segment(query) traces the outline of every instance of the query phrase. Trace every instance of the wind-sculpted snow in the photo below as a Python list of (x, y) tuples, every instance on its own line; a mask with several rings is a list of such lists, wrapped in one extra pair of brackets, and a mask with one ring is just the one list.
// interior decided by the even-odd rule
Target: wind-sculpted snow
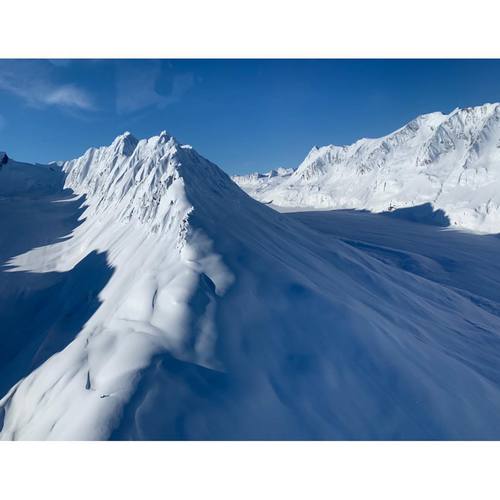
[[(1, 387), (5, 394), (0, 401), (0, 436), (4, 439), (491, 439), (500, 437), (500, 343), (498, 339), (500, 320), (496, 289), (498, 270), (486, 260), (469, 273), (457, 273), (461, 259), (469, 265), (475, 244), (481, 246), (481, 235), (464, 249), (467, 259), (456, 249), (452, 256), (422, 253), (418, 236), (404, 252), (373, 241), (348, 241), (317, 225), (277, 212), (253, 200), (213, 164), (166, 134), (140, 141), (125, 133), (108, 147), (88, 150), (81, 158), (62, 164), (68, 191), (56, 190), (43, 196), (0, 199), (2, 235), (15, 223), (23, 230), (1, 242), (1, 257), (7, 265), (0, 274), (0, 319), (6, 317), (9, 327), (2, 335)], [(390, 145), (419, 132), (414, 124)], [(27, 215), (34, 203), (40, 209), (34, 222)], [(370, 146), (371, 157), (383, 162), (379, 149)], [(405, 228), (408, 221), (386, 218)], [(491, 253), (496, 253), (496, 239), (490, 239)], [(481, 274), (487, 277), (487, 287), (482, 288)], [(44, 241), (38, 233), (50, 231)], [(298, 171), (274, 176), (295, 176)]]
[(479, 231), (497, 233), (500, 229), (500, 104), (488, 104), (475, 108), (457, 109), (448, 115), (437, 113), (420, 116), (397, 131), (379, 139), (362, 139), (349, 146), (336, 146), (314, 147), (302, 163), (292, 175), (261, 181), (256, 185), (252, 176), (237, 176), (233, 179), (252, 196), (261, 201), (283, 207), (317, 208), (354, 208), (382, 212), (430, 203), (434, 209), (444, 210), (452, 225)]
[[(105, 253), (114, 273), (98, 297), (102, 305), (88, 321), (74, 341), (23, 380), (8, 393), (4, 401), (7, 408), (2, 436), (9, 438), (71, 438), (94, 439), (106, 437), (118, 417), (121, 407), (131, 394), (140, 370), (145, 369), (156, 352), (174, 352), (179, 358), (202, 364), (212, 364), (213, 310), (212, 301), (223, 292), (232, 279), (219, 257), (211, 252), (209, 239), (195, 225), (187, 223), (193, 207), (186, 194), (195, 202), (199, 196), (217, 197), (217, 189), (239, 191), (226, 175), (186, 146), (181, 146), (164, 133), (146, 141), (136, 141), (128, 133), (116, 139), (109, 148), (89, 149), (82, 158), (63, 164), (63, 170), (67, 172), (66, 186), (86, 197), (85, 221), (75, 229), (68, 240), (34, 249), (9, 261), (16, 271), (68, 273), (92, 252)], [(201, 297), (199, 306), (194, 307), (189, 302), (194, 295)], [(26, 401), (43, 402), (26, 408)]]

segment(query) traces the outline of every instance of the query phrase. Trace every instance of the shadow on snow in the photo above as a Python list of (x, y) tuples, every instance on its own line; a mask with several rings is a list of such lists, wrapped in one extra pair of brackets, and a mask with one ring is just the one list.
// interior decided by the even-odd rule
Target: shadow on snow
[(37, 247), (45, 246), (65, 240), (80, 223), (79, 219), (82, 214), (82, 199), (72, 199), (70, 190), (56, 196), (47, 196), (29, 199), (13, 198), (0, 199), (0, 399), (16, 383), (38, 367), (54, 354), (62, 350), (73, 340), (100, 305), (99, 294), (110, 278), (113, 272), (107, 263), (106, 254), (93, 251), (68, 272), (43, 272), (11, 271), (10, 259)]

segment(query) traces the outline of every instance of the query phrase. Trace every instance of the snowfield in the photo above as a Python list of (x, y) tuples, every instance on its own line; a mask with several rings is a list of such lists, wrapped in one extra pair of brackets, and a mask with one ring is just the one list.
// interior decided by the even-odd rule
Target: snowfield
[[(82, 157), (59, 165), (33, 166), (9, 160), (0, 171), (0, 437), (7, 440), (33, 439), (500, 439), (500, 291), (499, 238), (415, 223), (403, 217), (352, 211), (281, 213), (252, 199), (215, 165), (165, 133), (139, 141), (126, 132), (107, 147), (89, 149)], [(434, 115), (407, 135), (426, 133), (446, 118)], [(301, 171), (282, 171), (268, 177), (288, 182)], [(464, 188), (470, 194), (477, 183), (469, 173)], [(484, 108), (484, 122), (495, 115), (489, 106)], [(323, 165), (319, 151), (310, 164)], [(404, 168), (403, 151), (395, 152)], [(434, 209), (430, 209), (431, 222), (436, 223)], [(394, 194), (385, 200), (399, 203)]]
[(451, 225), (487, 233), (500, 233), (500, 104), (487, 104), (475, 108), (457, 109), (447, 115), (438, 112), (420, 116), (395, 132), (378, 139), (361, 139), (350, 146), (334, 146), (314, 147), (293, 173), (267, 179), (256, 174), (232, 177), (234, 181), (255, 199), (282, 207), (294, 207), (322, 209), (366, 209), (376, 213), (429, 204), (436, 210), (443, 210)]

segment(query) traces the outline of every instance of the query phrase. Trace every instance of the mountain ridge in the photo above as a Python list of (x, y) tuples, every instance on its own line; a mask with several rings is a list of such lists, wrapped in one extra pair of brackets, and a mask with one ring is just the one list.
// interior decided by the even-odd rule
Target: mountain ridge
[[(6, 267), (0, 274), (0, 289), (6, 300), (0, 303), (0, 324), (13, 325), (1, 339), (4, 362), (0, 368), (1, 380), (15, 380), (0, 398), (0, 439), (391, 439), (486, 438), (500, 435), (500, 379), (496, 340), (500, 319), (491, 296), (481, 297), (452, 263), (457, 254), (440, 261), (414, 252), (398, 252), (329, 235), (253, 200), (213, 163), (165, 133), (140, 141), (125, 133), (106, 147), (89, 149), (82, 157), (60, 164), (66, 182), (43, 195), (29, 191), (0, 199), (0, 233), (19, 239), (13, 252), (0, 253)], [(58, 223), (62, 226), (48, 242), (38, 236)], [(32, 176), (33, 169), (14, 163), (6, 167)], [(6, 169), (1, 169), (0, 184), (6, 177)], [(491, 294), (498, 288), (492, 277)], [(31, 214), (44, 214), (32, 222)], [(12, 221), (20, 227), (12, 233)], [(285, 170), (280, 177), (294, 176)]]

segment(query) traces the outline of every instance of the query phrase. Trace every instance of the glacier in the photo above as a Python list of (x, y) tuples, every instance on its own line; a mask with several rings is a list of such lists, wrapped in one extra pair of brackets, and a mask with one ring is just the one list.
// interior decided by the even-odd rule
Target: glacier
[[(361, 211), (280, 213), (250, 197), (217, 166), (165, 132), (142, 141), (125, 132), (106, 147), (92, 148), (76, 160), (34, 166), (9, 159), (0, 171), (0, 438), (5, 440), (312, 439), (500, 439), (500, 270), (496, 261), (500, 240), (495, 236), (474, 234)], [(259, 178), (288, 183), (302, 173), (326, 176), (331, 159), (349, 157), (347, 150), (328, 149), (310, 154), (314, 169), (281, 170)], [(396, 145), (410, 141), (408, 148), (420, 149), (415, 138), (448, 120), (433, 114), (387, 141), (393, 159), (403, 154)], [(384, 150), (365, 143), (358, 145), (375, 164), (384, 165)], [(384, 201), (400, 203), (394, 194)], [(486, 122), (492, 108), (484, 107)], [(479, 147), (478, 158), (487, 154)]]
[(364, 209), (378, 213), (429, 205), (435, 211), (442, 211), (449, 220), (449, 225), (485, 233), (500, 233), (500, 108), (500, 103), (462, 109), (458, 108), (448, 114), (437, 112), (420, 116), (387, 136), (375, 139), (360, 139), (351, 145), (314, 147), (292, 174), (288, 172), (272, 177), (254, 174), (232, 178), (248, 193), (259, 201), (287, 209)]

